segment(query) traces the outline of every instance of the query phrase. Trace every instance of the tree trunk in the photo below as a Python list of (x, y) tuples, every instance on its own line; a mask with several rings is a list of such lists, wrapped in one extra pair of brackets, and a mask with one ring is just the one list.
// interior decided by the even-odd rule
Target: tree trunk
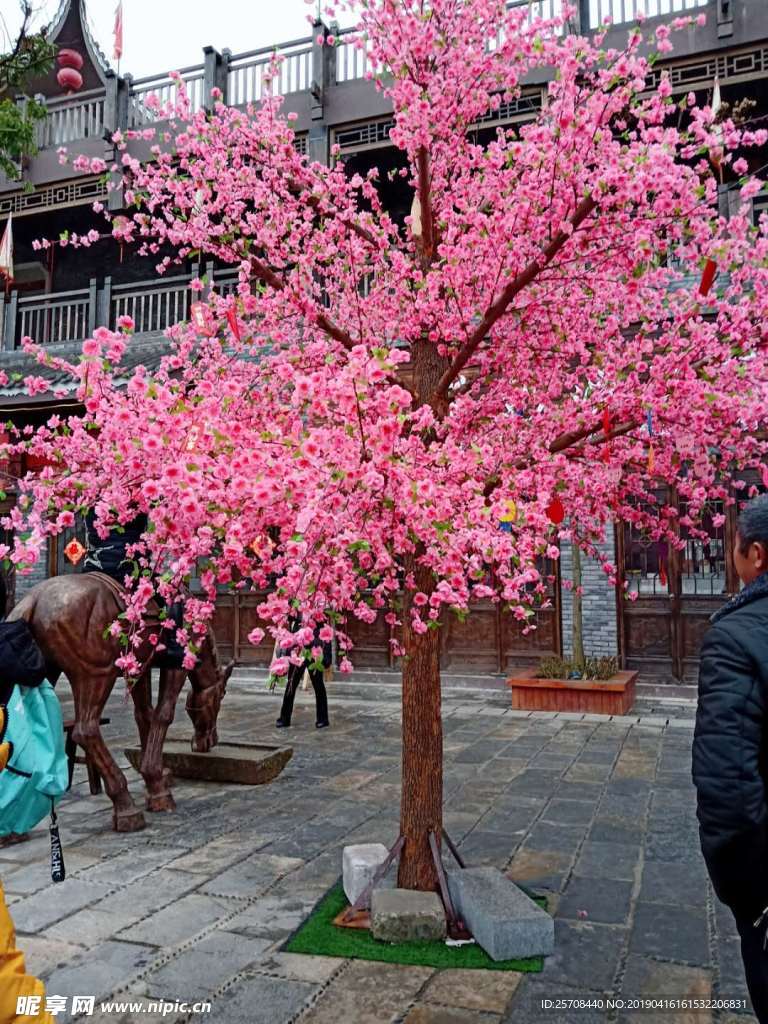
[[(411, 624), (412, 590), (404, 590), (403, 622), (404, 662), (402, 677), (402, 758), (401, 835), (405, 837), (405, 844), (400, 856), (398, 887), (431, 892), (438, 889), (438, 880), (429, 842), (429, 832), (434, 831), (439, 846), (442, 836), (443, 758), (440, 668), (439, 663), (440, 629), (429, 629), (424, 633), (414, 632)], [(413, 343), (411, 359), (416, 408), (429, 401), (448, 363), (433, 343), (424, 340)], [(417, 591), (430, 595), (434, 588), (435, 580), (431, 569), (418, 562), (425, 549), (419, 542), (413, 554), (405, 560), (405, 574), (412, 574)]]
[[(442, 805), (443, 755), (439, 653), (440, 633), (436, 628), (419, 635), (411, 628), (410, 601), (407, 597), (403, 618), (405, 657), (402, 681), (402, 755), (401, 834), (406, 841), (400, 857), (398, 884), (400, 888), (433, 891), (438, 888), (438, 880), (429, 842), (429, 832), (434, 831), (440, 844), (442, 824)], [(427, 594), (431, 588), (431, 574), (422, 568), (415, 570), (417, 586)]]
[(580, 591), (582, 580), (581, 552), (576, 543), (572, 541), (571, 547), (572, 555), (572, 580), (573, 584), (572, 611), (572, 657), (575, 669), (584, 672), (586, 660), (583, 637), (583, 616), (582, 597)]

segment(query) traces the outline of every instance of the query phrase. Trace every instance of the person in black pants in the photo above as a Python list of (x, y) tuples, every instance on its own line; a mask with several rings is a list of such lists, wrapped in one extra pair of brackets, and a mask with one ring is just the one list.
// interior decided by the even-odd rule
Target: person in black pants
[(697, 807), (702, 851), (717, 897), (732, 910), (740, 937), (746, 980), (754, 1011), (761, 1024), (768, 1024), (768, 495), (762, 495), (748, 503), (739, 516), (733, 557), (735, 568), (745, 587), (711, 618), (713, 623), (705, 637), (701, 653), (698, 704), (693, 746), (693, 778), (697, 792)]
[[(316, 729), (329, 727), (327, 694), (324, 681), (324, 671), (332, 666), (332, 643), (319, 640), (319, 627), (316, 627), (313, 646), (322, 646), (322, 670), (311, 666), (315, 664), (314, 659), (307, 658), (299, 665), (291, 664), (288, 671), (285, 691), (280, 714), (276, 722), (277, 729), (290, 727), (296, 693), (305, 670), (307, 670), (315, 693), (316, 705)], [(294, 630), (298, 628), (298, 620), (292, 623)]]

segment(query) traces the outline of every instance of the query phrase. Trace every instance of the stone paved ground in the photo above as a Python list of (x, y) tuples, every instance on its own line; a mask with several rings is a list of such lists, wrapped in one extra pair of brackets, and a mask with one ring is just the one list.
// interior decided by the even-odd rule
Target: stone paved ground
[[(479, 1024), (623, 1020), (746, 1024), (751, 1015), (670, 1013), (665, 1016), (541, 1011), (541, 1000), (614, 994), (745, 998), (746, 993), (731, 916), (713, 899), (698, 848), (690, 773), (691, 708), (670, 714), (657, 702), (624, 719), (518, 714), (494, 694), (464, 696), (451, 690), (445, 705), (446, 826), (471, 864), (492, 864), (547, 894), (556, 919), (557, 948), (540, 975), (444, 971), (286, 954), (279, 947), (339, 874), (344, 843), (395, 840), (399, 778), (399, 708), (392, 695), (373, 698), (370, 690), (335, 684), (331, 691), (332, 729), (316, 733), (307, 694), (301, 694), (290, 736), (295, 757), (272, 785), (250, 789), (178, 782), (176, 815), (150, 815), (146, 832), (127, 836), (111, 832), (106, 798), (88, 796), (82, 773), (60, 813), (69, 877), (59, 887), (49, 885), (47, 835), (39, 830), (31, 842), (0, 850), (0, 872), (31, 968), (46, 979), (49, 994), (169, 1000), (213, 999), (213, 1013), (191, 1019), (222, 1024), (336, 1023)], [(272, 728), (279, 702), (245, 677), (231, 685), (220, 716), (221, 738), (274, 743), (288, 737)], [(134, 737), (130, 707), (116, 694), (109, 707), (108, 741), (115, 752)], [(99, 1013), (84, 1020), (129, 1024), (187, 1021), (184, 1014)], [(173, 733), (189, 735), (181, 707)]]

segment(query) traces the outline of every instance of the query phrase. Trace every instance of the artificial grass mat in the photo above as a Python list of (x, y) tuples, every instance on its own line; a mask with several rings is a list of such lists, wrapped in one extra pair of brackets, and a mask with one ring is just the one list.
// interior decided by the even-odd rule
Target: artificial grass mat
[[(333, 924), (333, 919), (349, 905), (339, 880), (318, 903), (308, 918), (287, 941), (282, 949), (287, 952), (441, 968), (502, 970), (534, 973), (543, 970), (543, 957), (501, 961), (493, 961), (477, 943), (460, 946), (449, 946), (442, 942), (389, 944), (375, 940), (368, 929), (341, 928)], [(536, 902), (545, 907), (547, 901), (537, 897)]]

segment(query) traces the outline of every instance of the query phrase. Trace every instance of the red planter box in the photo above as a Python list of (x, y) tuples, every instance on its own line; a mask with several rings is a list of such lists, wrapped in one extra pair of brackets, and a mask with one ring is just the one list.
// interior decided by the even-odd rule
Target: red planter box
[(563, 680), (535, 677), (536, 668), (521, 670), (507, 680), (512, 692), (512, 707), (517, 710), (579, 712), (612, 715), (626, 715), (634, 705), (637, 671), (620, 671), (607, 680)]

